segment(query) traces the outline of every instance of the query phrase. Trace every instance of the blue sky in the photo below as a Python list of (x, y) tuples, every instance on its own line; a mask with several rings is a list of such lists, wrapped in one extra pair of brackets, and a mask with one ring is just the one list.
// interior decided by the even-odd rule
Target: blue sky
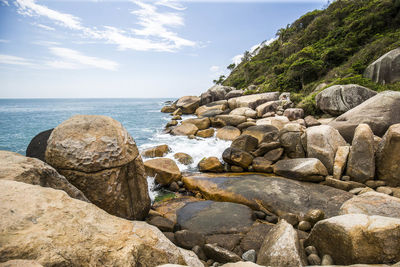
[(41, 1), (37, 0), (0, 0), (0, 98), (23, 98), (56, 97), (74, 98), (87, 97), (178, 97), (184, 95), (198, 95), (212, 85), (212, 80), (223, 74), (227, 74), (226, 66), (245, 51), (265, 40), (273, 39), (278, 29), (284, 27), (306, 12), (324, 7), (327, 0), (271, 1), (262, 0), (244, 1), (226, 0), (214, 1), (144, 0), (132, 1), (94, 0), (90, 1), (66, 0)]

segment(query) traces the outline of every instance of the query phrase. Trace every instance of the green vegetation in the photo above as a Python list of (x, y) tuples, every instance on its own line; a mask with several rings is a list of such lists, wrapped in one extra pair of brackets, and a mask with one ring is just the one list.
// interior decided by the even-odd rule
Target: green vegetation
[(164, 190), (162, 190), (158, 193), (160, 194), (156, 196), (154, 202), (160, 202), (172, 199), (176, 197), (175, 193), (174, 193), (170, 191)]
[(378, 85), (367, 79), (363, 78), (362, 74), (367, 66), (384, 54), (400, 46), (400, 0), (336, 0), (324, 10), (316, 10), (306, 14), (291, 24), (277, 32), (277, 40), (268, 46), (261, 48), (258, 54), (253, 57), (247, 52), (244, 61), (235, 68), (230, 65), (231, 73), (223, 82), (224, 85), (245, 88), (252, 84), (258, 85), (258, 92), (277, 91), (275, 90), (292, 92), (293, 100), (300, 102), (312, 114), (317, 112), (314, 97), (316, 93), (312, 91), (321, 83), (325, 83), (329, 85), (355, 83), (365, 86), (377, 91), (388, 90), (400, 90), (400, 83), (389, 85)]

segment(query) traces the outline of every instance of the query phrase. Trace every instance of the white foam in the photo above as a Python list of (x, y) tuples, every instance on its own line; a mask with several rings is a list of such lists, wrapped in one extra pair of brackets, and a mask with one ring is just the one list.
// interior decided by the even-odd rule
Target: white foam
[(156, 186), (155, 179), (156, 178), (148, 176), (147, 178), (148, 186), (148, 190), (151, 201), (153, 203), (155, 199), (159, 194), (159, 191), (156, 190)]

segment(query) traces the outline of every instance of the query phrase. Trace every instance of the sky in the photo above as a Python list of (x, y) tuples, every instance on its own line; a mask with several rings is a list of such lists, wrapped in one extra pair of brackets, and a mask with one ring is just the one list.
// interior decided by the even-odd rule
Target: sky
[(122, 98), (133, 97), (144, 98), (179, 97), (185, 95), (199, 95), (213, 85), (212, 81), (220, 76), (230, 74), (226, 67), (233, 62), (238, 63), (244, 51), (253, 49), (262, 42), (274, 40), (276, 32), (309, 11), (325, 7), (327, 0), (254, 0), (250, 1), (240, 0), (124, 0), (0, 0), (0, 98)]

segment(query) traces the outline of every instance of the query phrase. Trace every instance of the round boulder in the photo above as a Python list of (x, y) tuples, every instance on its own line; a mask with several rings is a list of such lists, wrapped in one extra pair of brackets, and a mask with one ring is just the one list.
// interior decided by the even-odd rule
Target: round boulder
[(178, 181), (181, 177), (181, 173), (178, 167), (174, 161), (170, 159), (166, 158), (159, 158), (155, 159), (149, 160), (143, 163), (146, 171), (146, 175), (154, 177), (158, 184), (164, 185), (168, 185), (172, 182), (174, 181)]
[(45, 153), (47, 146), (47, 141), (50, 136), (51, 132), (52, 134), (53, 129), (49, 129), (38, 134), (32, 139), (28, 146), (26, 150), (26, 156), (36, 158), (42, 160), (40, 161), (45, 161)]
[(198, 167), (201, 172), (217, 172), (219, 173), (224, 171), (224, 168), (222, 164), (217, 157), (210, 157), (202, 159), (198, 164)]
[(231, 141), (237, 138), (241, 134), (240, 130), (235, 127), (231, 126), (226, 126), (222, 128), (217, 130), (217, 132), (216, 137), (223, 140), (227, 140)]

